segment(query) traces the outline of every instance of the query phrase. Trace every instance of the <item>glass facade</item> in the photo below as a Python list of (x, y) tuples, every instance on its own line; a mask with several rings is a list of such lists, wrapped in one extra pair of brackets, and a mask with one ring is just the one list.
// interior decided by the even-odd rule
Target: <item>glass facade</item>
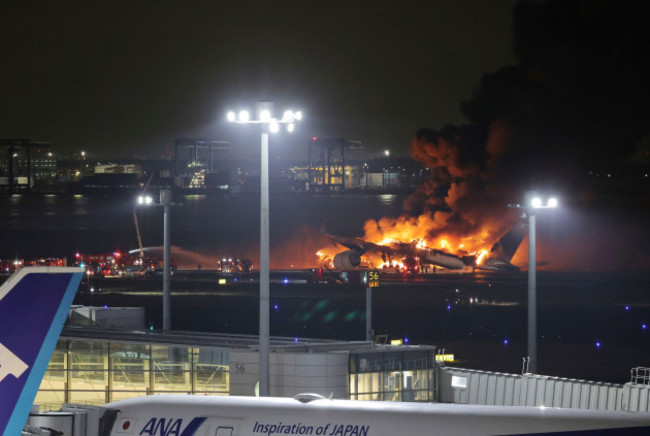
[[(230, 385), (229, 360), (229, 346), (205, 346), (173, 345), (156, 342), (137, 342), (137, 340), (97, 339), (62, 337), (58, 342), (39, 389), (35, 402), (44, 410), (58, 410), (63, 403), (98, 405), (131, 397), (162, 393), (229, 395)], [(430, 402), (436, 398), (435, 347), (379, 347), (349, 353), (349, 398), (353, 400), (405, 401)]]
[(428, 402), (433, 401), (436, 389), (434, 373), (435, 363), (433, 349), (424, 349), (420, 350), (396, 351), (372, 351), (350, 355), (350, 363), (349, 380), (350, 393), (349, 398), (353, 400), (406, 401)]
[(160, 393), (172, 393), (229, 395), (229, 354), (227, 349), (212, 347), (200, 347), (79, 339), (60, 338), (38, 392), (35, 402), (44, 410), (59, 409), (62, 403), (100, 405), (117, 400), (137, 396)]

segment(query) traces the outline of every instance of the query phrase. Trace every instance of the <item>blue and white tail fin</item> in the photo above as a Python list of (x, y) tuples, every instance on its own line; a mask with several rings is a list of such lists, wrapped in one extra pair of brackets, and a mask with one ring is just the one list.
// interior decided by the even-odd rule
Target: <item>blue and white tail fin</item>
[(83, 269), (68, 267), (26, 267), (17, 271), (0, 286), (0, 434), (7, 436), (20, 435), (23, 428), (58, 339), (69, 309), (83, 275)]

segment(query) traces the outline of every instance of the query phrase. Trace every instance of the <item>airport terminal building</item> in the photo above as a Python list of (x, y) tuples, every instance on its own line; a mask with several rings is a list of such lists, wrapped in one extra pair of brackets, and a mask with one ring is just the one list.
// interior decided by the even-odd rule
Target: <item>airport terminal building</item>
[[(650, 368), (634, 368), (630, 382), (622, 385), (525, 373), (511, 374), (448, 367), (437, 359), (447, 357), (436, 353), (435, 346), (391, 345), (362, 341), (357, 342), (271, 337), (270, 360), (270, 395), (278, 397), (294, 397), (299, 394), (312, 393), (337, 399), (457, 403), (470, 404), (537, 406), (606, 410), (650, 411)], [(58, 410), (65, 404), (101, 406), (117, 400), (146, 395), (169, 393), (196, 395), (224, 395), (255, 396), (259, 378), (258, 336), (199, 333), (148, 331), (141, 328), (124, 328), (132, 322), (141, 326), (140, 308), (72, 308), (80, 317), (92, 321), (94, 327), (72, 323), (63, 329), (34, 403), (42, 410)], [(116, 322), (123, 328), (104, 327)]]
[[(139, 330), (108, 329), (68, 326), (63, 330), (40, 387), (35, 403), (43, 410), (57, 409), (64, 403), (99, 405), (125, 398), (160, 393), (179, 393), (201, 395), (255, 395), (259, 377), (258, 336), (226, 335), (174, 332), (154, 332)], [(366, 400), (411, 401), (433, 401), (436, 388), (434, 373), (436, 348), (432, 346), (381, 345), (368, 342), (343, 342), (272, 337), (271, 342), (270, 371), (270, 392), (272, 396), (292, 397), (300, 393), (313, 392), (327, 397)]]

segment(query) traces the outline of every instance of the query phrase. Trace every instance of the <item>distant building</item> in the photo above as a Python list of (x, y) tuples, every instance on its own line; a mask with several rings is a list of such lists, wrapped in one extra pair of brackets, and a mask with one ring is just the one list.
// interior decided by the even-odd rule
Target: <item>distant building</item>
[(202, 138), (175, 139), (175, 154), (176, 170), (175, 185), (180, 188), (199, 189), (212, 188), (210, 189), (228, 190), (231, 183), (231, 171), (227, 157), (227, 153), (230, 149), (230, 143)]
[(96, 165), (94, 168), (94, 173), (97, 174), (142, 174), (142, 170), (140, 164), (108, 164), (104, 165)]
[(51, 151), (51, 145), (47, 143), (32, 142), (28, 139), (0, 139), (0, 188), (12, 192), (16, 190), (29, 190), (37, 186), (55, 182), (57, 175), (57, 163)]

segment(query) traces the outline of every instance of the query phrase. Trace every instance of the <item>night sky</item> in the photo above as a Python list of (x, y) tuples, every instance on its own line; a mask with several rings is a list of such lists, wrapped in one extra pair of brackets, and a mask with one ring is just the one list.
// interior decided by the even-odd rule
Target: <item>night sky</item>
[(420, 128), (468, 122), (461, 112), (461, 102), (471, 97), (483, 74), (516, 62), (513, 49), (512, 30), (514, 0), (472, 1), (274, 1), (247, 0), (234, 2), (192, 1), (6, 2), (0, 4), (0, 46), (2, 54), (0, 73), (0, 137), (51, 141), (57, 152), (69, 154), (82, 149), (93, 156), (155, 155), (176, 138), (207, 136), (230, 141), (244, 153), (255, 137), (240, 135), (223, 123), (226, 111), (261, 101), (274, 101), (278, 110), (288, 107), (302, 108), (307, 118), (290, 139), (281, 140), (290, 152), (303, 148), (311, 136), (339, 136), (362, 141), (368, 150), (390, 149), (405, 156), (412, 136)]

